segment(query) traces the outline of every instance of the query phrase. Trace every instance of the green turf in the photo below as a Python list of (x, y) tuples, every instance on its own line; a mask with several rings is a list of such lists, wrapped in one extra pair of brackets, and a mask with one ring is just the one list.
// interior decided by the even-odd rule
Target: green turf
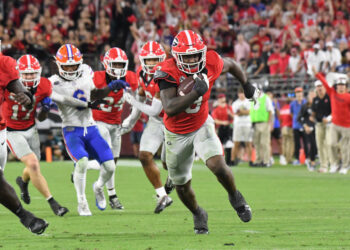
[[(33, 235), (20, 224), (17, 218), (4, 208), (0, 206), (0, 248), (11, 249), (185, 249), (350, 249), (350, 175), (308, 173), (304, 167), (288, 167), (275, 166), (267, 169), (249, 168), (245, 165), (233, 168), (237, 184), (251, 206), (253, 211), (253, 219), (249, 224), (241, 222), (229, 204), (226, 193), (206, 167), (198, 162), (193, 169), (193, 185), (199, 204), (208, 211), (210, 235), (194, 235), (192, 216), (178, 199), (175, 193), (171, 195), (174, 201), (173, 205), (158, 215), (153, 213), (155, 207), (154, 192), (143, 171), (137, 161), (127, 161), (123, 160), (117, 170), (116, 178), (117, 192), (125, 208), (123, 212), (113, 211), (109, 209), (102, 212), (96, 208), (92, 191), (92, 184), (99, 174), (96, 170), (88, 170), (87, 195), (93, 217), (79, 217), (76, 210), (76, 193), (70, 179), (72, 164), (68, 162), (42, 163), (42, 171), (48, 182), (54, 197), (63, 205), (68, 206), (70, 212), (61, 219), (53, 214), (44, 198), (30, 185), (32, 203), (24, 206), (37, 215), (47, 220), (50, 224), (44, 235), (40, 236)], [(19, 163), (8, 163), (5, 172), (6, 179), (18, 190), (14, 180), (21, 172), (23, 166)], [(162, 178), (166, 178), (166, 172), (162, 170)]]

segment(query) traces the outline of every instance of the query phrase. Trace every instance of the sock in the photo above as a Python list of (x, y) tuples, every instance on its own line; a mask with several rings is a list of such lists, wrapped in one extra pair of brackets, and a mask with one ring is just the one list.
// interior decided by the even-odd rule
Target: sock
[(156, 193), (159, 198), (164, 196), (167, 195), (164, 187), (160, 187), (160, 188), (155, 189)]
[(115, 186), (115, 171), (114, 171), (110, 179), (106, 182), (106, 186), (107, 190), (109, 196), (113, 196), (116, 195)]
[(81, 174), (82, 173), (76, 173), (75, 171), (74, 176), (74, 184), (77, 194), (78, 203), (79, 202), (86, 201), (85, 189), (86, 185), (86, 172)]
[(114, 195), (109, 196), (109, 200), (112, 200), (114, 198), (118, 198), (116, 194)]
[(85, 190), (86, 184), (86, 174), (87, 170), (88, 160), (85, 156), (76, 163), (76, 165), (74, 171), (74, 184), (77, 194), (78, 203), (79, 202), (85, 202), (86, 200)]
[(47, 198), (46, 199), (49, 203), (51, 199), (53, 199), (52, 195)]
[(115, 164), (113, 160), (110, 160), (103, 163), (102, 163), (99, 177), (95, 185), (99, 188), (103, 188), (106, 183), (112, 176), (114, 172), (115, 168)]

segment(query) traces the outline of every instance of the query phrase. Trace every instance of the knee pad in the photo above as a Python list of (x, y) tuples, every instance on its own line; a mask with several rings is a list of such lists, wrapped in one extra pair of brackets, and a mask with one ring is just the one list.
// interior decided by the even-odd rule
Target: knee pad
[(107, 161), (103, 163), (102, 162), (102, 166), (105, 170), (105, 171), (113, 173), (114, 172), (116, 167), (114, 161), (112, 160), (108, 160), (110, 161)]
[(86, 157), (81, 158), (77, 163), (76, 161), (75, 167), (75, 171), (79, 173), (83, 173), (86, 172), (88, 164), (88, 158)]

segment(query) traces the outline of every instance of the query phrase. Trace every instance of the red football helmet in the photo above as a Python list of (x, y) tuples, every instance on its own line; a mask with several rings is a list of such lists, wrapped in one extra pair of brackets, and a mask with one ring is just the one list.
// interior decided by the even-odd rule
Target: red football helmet
[[(164, 61), (166, 57), (166, 54), (163, 48), (159, 43), (152, 41), (150, 41), (143, 45), (140, 52), (139, 57), (142, 67), (143, 71), (147, 73), (148, 74), (154, 74), (155, 72), (154, 66), (160, 62)], [(145, 60), (147, 59), (154, 59), (158, 60), (157, 63), (151, 65), (151, 64), (146, 65)]]
[[(179, 69), (187, 74), (194, 74), (199, 72), (205, 67), (206, 63), (206, 54), (207, 48), (202, 39), (199, 35), (194, 32), (190, 30), (184, 30), (177, 34), (173, 41), (172, 46), (172, 54), (176, 61), (177, 65)], [(185, 62), (184, 57), (192, 55), (198, 55), (199, 59), (195, 62)]]
[(38, 59), (31, 55), (27, 54), (22, 56), (17, 60), (17, 64), (20, 76), (19, 80), (25, 87), (29, 89), (32, 88), (36, 88), (40, 82), (40, 80), (42, 69)]
[[(71, 81), (76, 79), (81, 76), (82, 70), (81, 66), (83, 62), (82, 55), (78, 48), (77, 49), (74, 45), (68, 44), (66, 44), (61, 46), (58, 50), (56, 54), (56, 63), (58, 67), (59, 71), (59, 74), (64, 78)], [(61, 66), (77, 66), (76, 70), (70, 71), (64, 70)]]
[[(112, 47), (114, 48), (109, 49), (105, 54), (102, 62), (106, 71), (110, 76), (115, 77), (119, 79), (125, 76), (127, 72), (128, 66), (128, 61), (129, 63), (126, 53), (121, 49), (116, 47)], [(122, 67), (115, 67), (114, 63), (124, 64), (123, 65)]]

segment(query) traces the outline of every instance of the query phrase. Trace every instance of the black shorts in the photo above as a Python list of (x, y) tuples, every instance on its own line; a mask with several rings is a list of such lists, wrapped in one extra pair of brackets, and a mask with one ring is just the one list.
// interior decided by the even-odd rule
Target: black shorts
[(131, 131), (130, 136), (132, 144), (139, 144), (141, 139), (142, 133), (142, 131), (137, 132), (133, 131)]
[(281, 129), (279, 128), (274, 128), (272, 132), (271, 133), (271, 137), (276, 139), (280, 139), (281, 137)]

